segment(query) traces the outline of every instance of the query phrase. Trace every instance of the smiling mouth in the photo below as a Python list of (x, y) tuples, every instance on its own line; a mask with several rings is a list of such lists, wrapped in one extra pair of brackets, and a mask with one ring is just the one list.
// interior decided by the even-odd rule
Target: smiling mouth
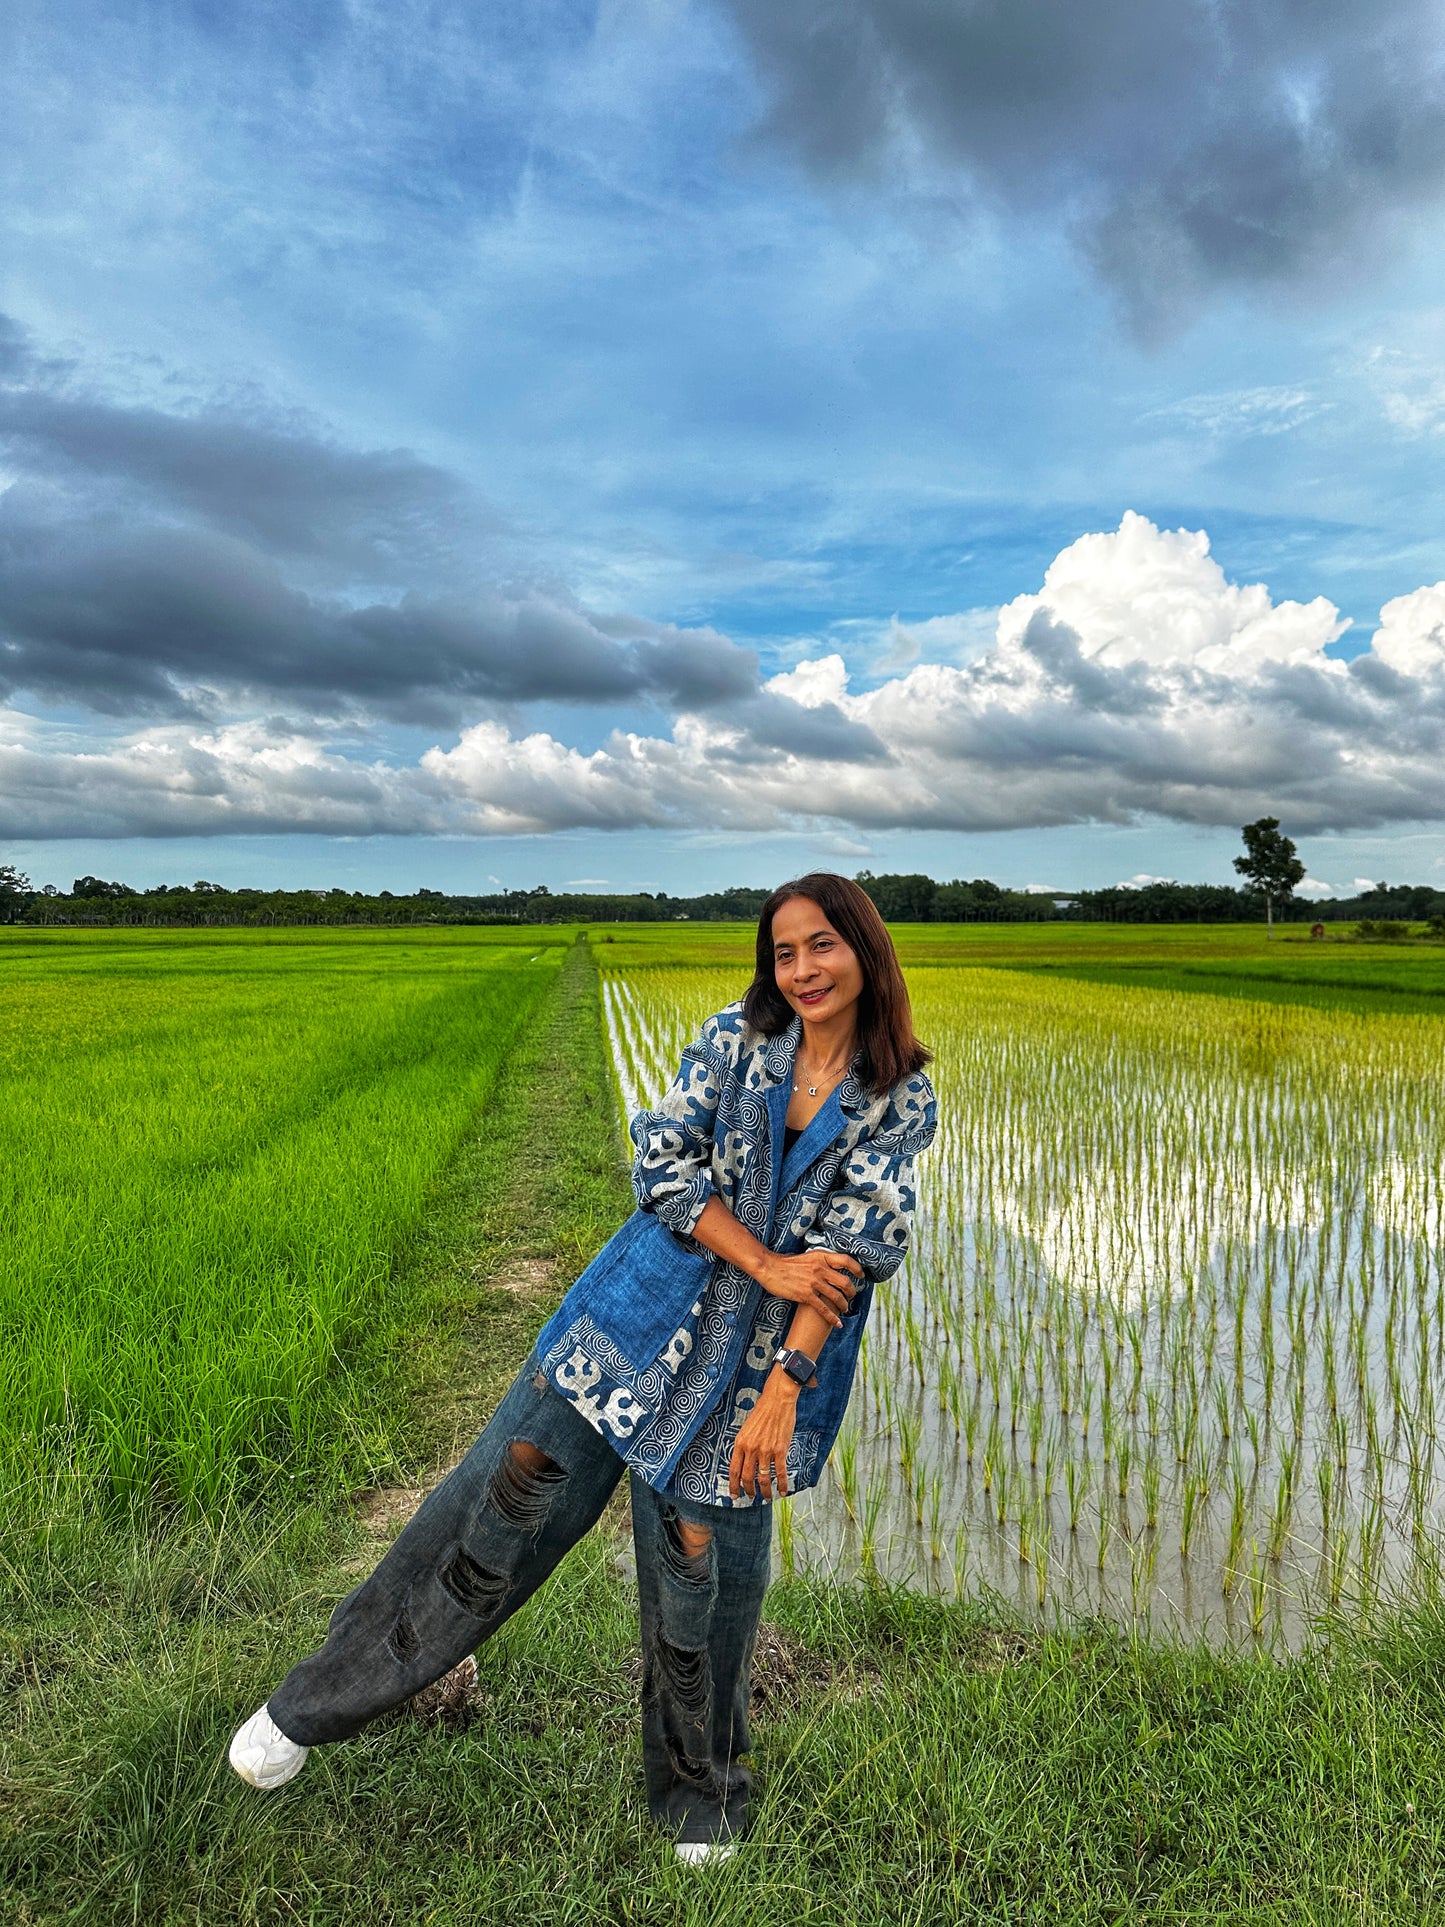
[(799, 1002), (807, 1004), (817, 1003), (830, 994), (832, 985), (819, 990), (805, 993), (797, 993)]

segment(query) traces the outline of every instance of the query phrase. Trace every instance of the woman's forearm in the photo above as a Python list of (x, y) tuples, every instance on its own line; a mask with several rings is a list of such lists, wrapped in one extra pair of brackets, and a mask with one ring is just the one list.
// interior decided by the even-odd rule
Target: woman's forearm
[(715, 1195), (709, 1198), (692, 1232), (694, 1240), (761, 1283), (768, 1261), (775, 1256)]
[(785, 1343), (816, 1360), (833, 1327), (827, 1319), (810, 1307), (800, 1305), (796, 1309), (789, 1326)]
[[(750, 1232), (716, 1196), (709, 1199), (694, 1229), (693, 1237), (716, 1255), (737, 1266), (767, 1289), (769, 1266), (777, 1267), (779, 1257)], [(829, 1333), (839, 1321), (836, 1313), (822, 1311), (809, 1304), (797, 1303), (785, 1341), (816, 1360)], [(773, 1282), (779, 1283), (775, 1272)]]

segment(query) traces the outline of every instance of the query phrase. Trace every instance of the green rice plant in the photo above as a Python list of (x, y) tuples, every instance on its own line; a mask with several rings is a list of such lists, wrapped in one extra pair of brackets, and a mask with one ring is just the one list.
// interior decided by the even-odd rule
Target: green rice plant
[[(1141, 1617), (1140, 1602), (1148, 1600), (1153, 1585), (1158, 1549), (1156, 1540), (1140, 1538), (1132, 1544), (1130, 1555), (1131, 1605), (1135, 1617)], [(1147, 1603), (1143, 1616), (1148, 1616)]]
[(1047, 1602), (1051, 1546), (1051, 1542), (1046, 1522), (1042, 1522), (1036, 1529), (1034, 1543), (1034, 1583), (1036, 1608), (1041, 1614), (1044, 1610)]
[(1328, 1538), (1328, 1600), (1332, 1608), (1339, 1605), (1349, 1567), (1349, 1550), (1351, 1542), (1351, 1532), (1348, 1524), (1342, 1523)]
[(1069, 1531), (1077, 1534), (1082, 1507), (1088, 1492), (1091, 1479), (1091, 1462), (1087, 1459), (1080, 1459), (1070, 1456), (1064, 1462), (1065, 1478), (1068, 1506)]
[(1228, 1539), (1223, 1568), (1223, 1590), (1227, 1598), (1230, 1594), (1240, 1575), (1247, 1511), (1247, 1493), (1240, 1469), (1236, 1466), (1233, 1473), (1232, 1497)]
[(780, 1560), (785, 1579), (793, 1579), (796, 1568), (795, 1523), (791, 1499), (785, 1497), (774, 1501), (774, 1515)]
[(956, 1371), (951, 1356), (945, 1351), (938, 1360), (938, 1383), (940, 1402), (952, 1419), (955, 1439), (959, 1438), (961, 1426), (960, 1395)]
[(887, 1506), (888, 1494), (886, 1480), (875, 1475), (869, 1479), (864, 1500), (860, 1536), (860, 1562), (864, 1577), (870, 1581), (879, 1578), (877, 1559), (879, 1525)]
[(1214, 1399), (1216, 1420), (1221, 1441), (1227, 1445), (1232, 1435), (1232, 1415), (1230, 1398), (1226, 1386), (1221, 1382), (1216, 1382), (1214, 1389)]
[(928, 1533), (931, 1559), (936, 1563), (941, 1560), (943, 1548), (943, 1495), (941, 1478), (936, 1472), (930, 1479), (928, 1491)]
[(916, 1376), (920, 1381), (925, 1377), (923, 1337), (911, 1299), (906, 1306), (905, 1319), (905, 1331), (910, 1362)]
[(967, 1462), (971, 1465), (974, 1459), (980, 1414), (978, 1404), (975, 1400), (965, 1407), (963, 1417), (964, 1441)]
[(1180, 1518), (1180, 1558), (1187, 1562), (1196, 1522), (1199, 1515), (1199, 1504), (1203, 1488), (1199, 1480), (1191, 1479), (1185, 1481), (1181, 1491)]
[(1252, 1540), (1249, 1574), (1250, 1599), (1251, 1603), (1250, 1618), (1251, 1630), (1257, 1641), (1262, 1635), (1266, 1613), (1267, 1593), (1267, 1582), (1265, 1564), (1261, 1556), (1257, 1540)]
[(1031, 1469), (1037, 1469), (1039, 1461), (1039, 1454), (1044, 1432), (1045, 1420), (1045, 1408), (1042, 1396), (1034, 1398), (1030, 1405), (1028, 1421), (1029, 1453), (1029, 1462)]
[(858, 1459), (859, 1435), (855, 1425), (848, 1424), (840, 1430), (836, 1447), (836, 1458), (839, 1482), (845, 1509), (850, 1522), (856, 1525), (858, 1520)]
[(905, 1478), (911, 1485), (917, 1468), (919, 1447), (921, 1439), (921, 1423), (917, 1414), (910, 1409), (900, 1406), (894, 1415), (893, 1431), (897, 1444), (898, 1460)]
[(1271, 1562), (1277, 1565), (1282, 1558), (1287, 1541), (1293, 1503), (1292, 1472), (1282, 1468), (1276, 1487), (1275, 1497), (1269, 1521), (1268, 1556)]
[(480, 1113), (519, 1030), (555, 979), (566, 949), (480, 930), (65, 932), (8, 957), (0, 991), (0, 1168), (6, 1228), (4, 1321), (0, 1323), (0, 1466), (51, 1454), (86, 1469), (118, 1495), (218, 1508), (237, 1485), (285, 1468), (298, 1475), (338, 1456), (375, 1462), (391, 1452), (386, 1411), (360, 1416), (345, 1363), (402, 1309), (389, 1301), (395, 1256), (422, 1216), (432, 1187)]
[(1144, 1460), (1141, 1482), (1145, 1508), (1145, 1526), (1151, 1532), (1157, 1531), (1159, 1516), (1160, 1482), (1160, 1467), (1157, 1457), (1151, 1452)]
[(952, 1587), (955, 1597), (961, 1597), (965, 1594), (968, 1568), (968, 1537), (966, 1525), (961, 1523), (955, 1528), (952, 1564)]
[(1118, 1497), (1122, 1501), (1128, 1500), (1129, 1482), (1133, 1456), (1131, 1443), (1127, 1435), (1121, 1434), (1116, 1438), (1114, 1463)]

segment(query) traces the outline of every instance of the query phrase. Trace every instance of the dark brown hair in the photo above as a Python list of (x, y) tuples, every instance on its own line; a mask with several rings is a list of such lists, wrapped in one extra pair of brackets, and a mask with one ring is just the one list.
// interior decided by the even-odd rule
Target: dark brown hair
[(745, 1022), (770, 1036), (785, 1029), (795, 1013), (776, 983), (772, 929), (773, 917), (786, 902), (799, 897), (816, 902), (832, 927), (856, 954), (862, 969), (863, 987), (858, 1006), (858, 1039), (863, 1054), (862, 1081), (874, 1096), (888, 1092), (900, 1079), (921, 1069), (932, 1056), (914, 1034), (909, 996), (892, 939), (874, 903), (857, 883), (835, 873), (817, 872), (786, 882), (773, 891), (761, 910), (757, 932), (755, 976), (742, 1001)]

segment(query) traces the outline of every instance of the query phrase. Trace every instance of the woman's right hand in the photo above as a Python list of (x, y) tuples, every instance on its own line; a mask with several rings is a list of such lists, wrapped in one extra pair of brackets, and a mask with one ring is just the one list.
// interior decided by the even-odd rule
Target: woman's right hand
[(862, 1276), (862, 1266), (849, 1254), (814, 1248), (790, 1257), (770, 1253), (756, 1278), (766, 1292), (817, 1312), (833, 1328), (840, 1328)]

